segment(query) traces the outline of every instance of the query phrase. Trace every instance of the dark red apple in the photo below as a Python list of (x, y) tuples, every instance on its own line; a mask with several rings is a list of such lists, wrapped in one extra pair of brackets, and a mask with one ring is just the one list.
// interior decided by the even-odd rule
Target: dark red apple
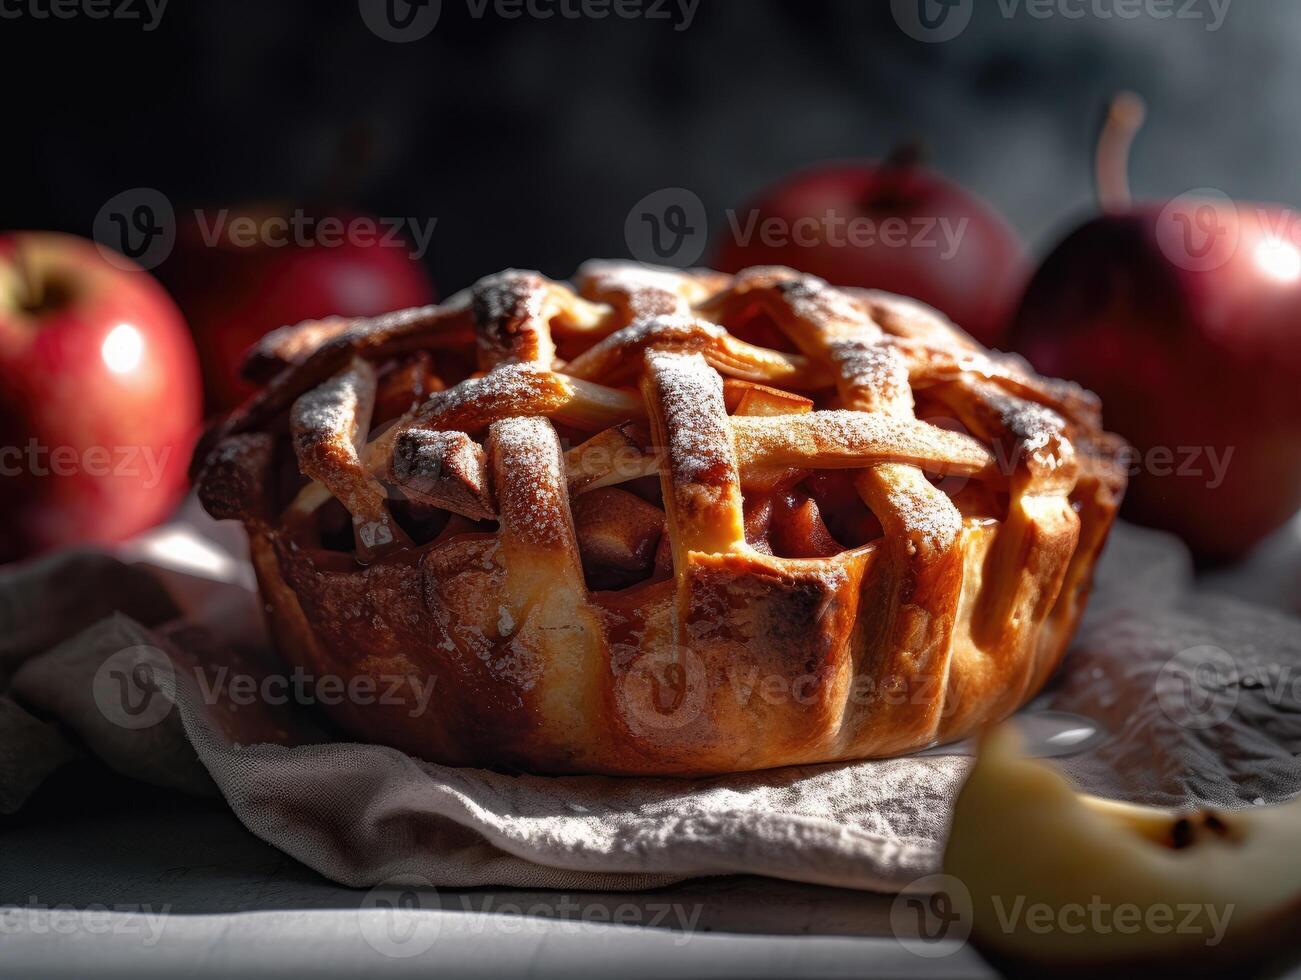
[(730, 213), (716, 257), (716, 267), (731, 273), (752, 265), (780, 264), (811, 273), (838, 285), (878, 288), (907, 295), (939, 309), (985, 345), (998, 346), (1028, 271), (1022, 245), (1012, 228), (987, 204), (950, 181), (916, 163), (915, 154), (899, 154), (882, 162), (849, 162), (818, 165), (793, 174), (764, 191), (739, 212)]
[(167, 517), (184, 491), (189, 451), (201, 421), (201, 391), (197, 359), (186, 325), (174, 303), (152, 277), (117, 255), (111, 264), (96, 244), (69, 235), (41, 232), (0, 234), (0, 560), (9, 560), (53, 547), (80, 542), (111, 542), (123, 539)]
[(1076, 229), (1050, 254), (1031, 281), (1014, 320), (1011, 342), (1043, 373), (1075, 379), (1101, 396), (1107, 425), (1130, 440), (1136, 449), (1125, 512), (1133, 520), (1176, 532), (1205, 559), (1233, 559), (1289, 518), (1301, 504), (1301, 227), (1295, 214), (1278, 205), (1233, 202), (1218, 192), (1194, 192), (1168, 202), (1129, 204), (1122, 159), (1141, 118), (1141, 105), (1128, 96), (1116, 102), (1099, 153), (1100, 184), (1106, 212)]
[(238, 374), (245, 351), (268, 331), (280, 326), (331, 315), (368, 316), (432, 302), (436, 294), (411, 242), (402, 236), (390, 237), (389, 227), (378, 219), (347, 212), (308, 215), (288, 209), (250, 208), (237, 210), (202, 210), (181, 216), (174, 252), (158, 271), (189, 321), (200, 353), (209, 411), (223, 411), (244, 400), (255, 389)]

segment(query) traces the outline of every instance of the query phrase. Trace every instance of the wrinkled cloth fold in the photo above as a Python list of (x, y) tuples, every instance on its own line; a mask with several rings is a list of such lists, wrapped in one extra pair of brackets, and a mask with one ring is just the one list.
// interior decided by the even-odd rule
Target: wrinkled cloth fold
[[(265, 645), (245, 564), (227, 554), (224, 574), (197, 575), (75, 551), (0, 573), (0, 808), (11, 813), (58, 767), (87, 752), (127, 777), (192, 793), (221, 795), (251, 832), (335, 881), (360, 888), (400, 879), (451, 887), (485, 885), (577, 889), (640, 889), (705, 875), (742, 873), (892, 892), (939, 868), (952, 805), (970, 763), (969, 743), (897, 759), (785, 769), (702, 779), (540, 777), (434, 765), (385, 747), (347, 742), (309, 705), (273, 697), (236, 698), (231, 678), (284, 677), (290, 672)], [(1169, 536), (1120, 526), (1104, 554), (1091, 607), (1061, 671), (1025, 713), (1059, 712), (1080, 717), (1100, 733), (1057, 761), (1083, 789), (1102, 795), (1167, 806), (1242, 806), (1283, 801), (1301, 791), (1301, 620), (1195, 589), (1188, 554)]]

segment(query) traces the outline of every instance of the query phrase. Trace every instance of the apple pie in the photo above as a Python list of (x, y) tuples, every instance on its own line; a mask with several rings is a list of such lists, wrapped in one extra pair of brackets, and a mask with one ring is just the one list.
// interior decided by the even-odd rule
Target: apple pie
[(1102, 430), (1097, 399), (1073, 384), (1038, 377), (1019, 359), (986, 351), (931, 309), (887, 293), (839, 288), (786, 268), (753, 268), (735, 276), (591, 261), (568, 284), (514, 269), (485, 278), (442, 304), (369, 319), (333, 319), (274, 330), (251, 352), (245, 368), (261, 391), (210, 430), (195, 457), (201, 498), (211, 515), (244, 522), (273, 637), (290, 664), (347, 692), (325, 708), (345, 733), (442, 763), (548, 773), (706, 774), (894, 755), (957, 738), (1011, 713), (1038, 690), (1058, 664), (1085, 602), (1092, 572), (1125, 486), (1119, 439)]

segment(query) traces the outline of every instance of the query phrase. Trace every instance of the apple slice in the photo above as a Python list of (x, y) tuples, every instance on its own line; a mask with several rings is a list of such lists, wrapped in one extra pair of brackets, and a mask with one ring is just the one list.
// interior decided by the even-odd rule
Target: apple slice
[(1301, 950), (1301, 800), (1264, 808), (1179, 813), (1081, 796), (1052, 767), (1022, 757), (1016, 735), (1006, 725), (985, 736), (977, 762), (957, 801), (944, 871), (969, 892), (972, 940), (984, 956), (1007, 976), (1106, 975), (1254, 976), (1289, 964)]
[(757, 383), (731, 378), (724, 378), (724, 401), (729, 414), (748, 416), (770, 416), (808, 413), (813, 410), (814, 403), (806, 397)]

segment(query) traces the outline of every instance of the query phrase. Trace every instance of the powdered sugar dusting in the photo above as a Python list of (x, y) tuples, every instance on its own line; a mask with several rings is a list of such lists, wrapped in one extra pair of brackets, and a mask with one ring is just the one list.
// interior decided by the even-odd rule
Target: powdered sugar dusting
[(842, 334), (847, 331), (869, 330), (874, 326), (862, 306), (842, 290), (830, 286), (822, 279), (809, 275), (800, 276), (780, 282), (777, 287), (794, 315), (809, 323), (816, 324), (821, 331), (829, 335)]
[(310, 451), (322, 442), (352, 442), (366, 435), (375, 396), (376, 378), (374, 369), (368, 362), (356, 360), (349, 368), (302, 395), (295, 401), (291, 413), (291, 424), (296, 446)]
[(668, 441), (669, 459), (676, 485), (691, 483), (715, 485), (739, 481), (729, 422), (724, 401), (722, 380), (700, 355), (651, 351), (647, 355), (647, 363), (655, 390), (661, 404)]
[(490, 430), (490, 450), (497, 491), (502, 535), (542, 548), (572, 547), (573, 537), (567, 507), (567, 486), (563, 471), (559, 440), (550, 421), (544, 418), (510, 418), (495, 423)]
[(728, 335), (726, 330), (715, 324), (688, 315), (663, 315), (640, 320), (615, 332), (570, 362), (566, 370), (578, 377), (591, 378), (613, 374), (619, 371), (622, 366), (648, 348), (700, 349), (710, 343), (724, 340)]
[(693, 283), (691, 277), (673, 269), (635, 263), (603, 260), (594, 260), (586, 263), (579, 270), (578, 277), (593, 294), (606, 297), (616, 295), (623, 298), (627, 315), (634, 320), (657, 315), (687, 312), (689, 305), (682, 292)]
[(908, 367), (900, 352), (888, 345), (867, 343), (857, 338), (842, 338), (829, 342), (829, 353), (840, 372), (842, 398), (860, 407), (870, 410), (885, 410), (886, 406), (898, 406), (912, 412), (912, 394), (908, 376)]
[(480, 354), (487, 366), (513, 360), (550, 365), (554, 355), (546, 308), (551, 283), (538, 273), (509, 270), (481, 279), (471, 290), (471, 300)]
[(516, 364), (500, 366), (482, 377), (467, 379), (447, 390), (433, 393), (419, 411), (414, 424), (424, 426), (461, 429), (476, 431), (495, 420), (515, 416), (546, 414), (559, 408), (569, 396), (568, 385), (562, 377), (539, 365)]

